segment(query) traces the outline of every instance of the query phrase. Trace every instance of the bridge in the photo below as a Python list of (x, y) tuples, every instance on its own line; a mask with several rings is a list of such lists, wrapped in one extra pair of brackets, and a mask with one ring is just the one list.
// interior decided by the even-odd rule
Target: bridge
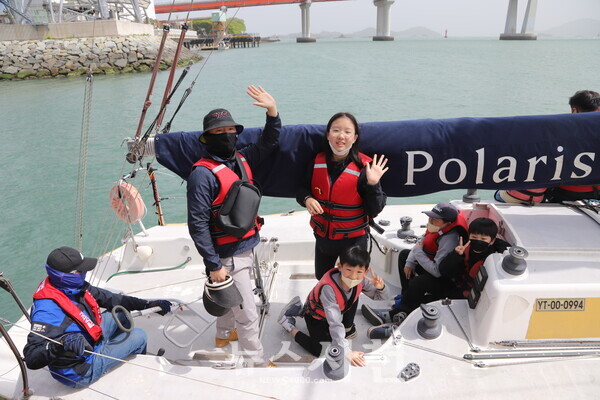
[[(316, 38), (312, 37), (310, 33), (310, 7), (312, 3), (335, 1), (345, 1), (343, 0), (222, 0), (218, 1), (212, 0), (197, 1), (181, 0), (157, 0), (155, 3), (155, 10), (156, 14), (161, 14), (218, 9), (224, 6), (228, 8), (234, 8), (273, 5), (288, 4), (299, 4), (301, 11), (301, 20), (302, 32), (301, 37), (297, 38), (297, 42), (315, 42)], [(377, 21), (377, 33), (372, 40), (394, 40), (390, 33), (390, 8), (395, 0), (374, 0), (373, 3), (378, 8)]]
[[(331, 1), (345, 1), (343, 0), (219, 0), (201, 0), (197, 1), (183, 0), (155, 0), (155, 14), (164, 14), (169, 13), (219, 9), (223, 6), (230, 8), (286, 4), (299, 4), (301, 11), (302, 33), (301, 37), (297, 38), (297, 42), (313, 42), (317, 40), (310, 35), (310, 17), (309, 10), (312, 3)], [(508, 9), (504, 33), (500, 34), (500, 40), (535, 40), (538, 36), (533, 32), (538, 0), (522, 0), (528, 1), (526, 11), (521, 30), (517, 32), (517, 13), (519, 0), (508, 0)], [(376, 41), (394, 40), (390, 32), (390, 9), (395, 0), (373, 0), (373, 4), (377, 9), (376, 34), (372, 39)]]

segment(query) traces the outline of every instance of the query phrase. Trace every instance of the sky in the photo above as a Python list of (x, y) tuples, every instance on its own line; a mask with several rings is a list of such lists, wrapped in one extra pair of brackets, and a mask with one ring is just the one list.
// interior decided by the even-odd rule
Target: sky
[[(504, 30), (509, 0), (396, 0), (391, 7), (391, 31), (400, 31), (415, 27), (426, 27), (441, 34), (447, 29), (450, 36), (496, 36)], [(375, 29), (377, 12), (372, 0), (349, 0), (311, 4), (310, 11), (311, 33), (316, 34), (322, 31), (332, 31), (346, 33), (351, 33), (370, 27)], [(250, 7), (228, 10), (228, 17), (232, 17), (238, 9), (236, 17), (244, 19), (248, 33), (256, 33), (264, 36), (301, 32), (301, 13), (298, 4), (285, 5)], [(600, 0), (538, 0), (538, 4), (535, 31), (541, 31), (583, 18), (600, 19)], [(520, 31), (528, 0), (519, 0), (518, 29)], [(192, 18), (210, 17), (211, 11), (191, 13)], [(168, 15), (162, 15), (160, 19), (167, 19)], [(158, 0), (162, 3), (172, 0)]]

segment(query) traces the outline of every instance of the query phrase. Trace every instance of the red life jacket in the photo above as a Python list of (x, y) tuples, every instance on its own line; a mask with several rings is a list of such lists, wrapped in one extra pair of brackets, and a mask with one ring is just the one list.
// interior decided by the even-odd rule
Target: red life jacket
[(359, 283), (356, 287), (352, 288), (353, 292), (349, 300), (344, 294), (344, 290), (332, 277), (333, 274), (341, 274), (338, 268), (332, 268), (324, 274), (315, 287), (311, 291), (308, 296), (305, 305), (305, 313), (318, 320), (326, 319), (326, 316), (323, 305), (320, 299), (320, 295), (323, 288), (326, 285), (330, 286), (334, 291), (337, 303), (342, 314), (351, 308), (353, 304), (357, 301), (359, 296), (362, 291), (363, 283)]
[(90, 335), (95, 341), (99, 340), (102, 335), (102, 329), (100, 326), (102, 319), (99, 306), (95, 299), (87, 289), (84, 293), (83, 299), (92, 311), (92, 316), (95, 320), (93, 321), (80, 309), (61, 291), (51, 284), (49, 278), (41, 282), (33, 296), (34, 299), (48, 299), (52, 300), (74, 321)]
[(559, 186), (560, 189), (572, 192), (581, 193), (586, 192), (590, 192), (599, 191), (600, 189), (600, 185), (577, 186), (575, 186), (577, 185), (568, 185), (564, 186)]
[(505, 194), (513, 198), (524, 202), (531, 203), (538, 203), (543, 201), (545, 193), (547, 190), (547, 188), (539, 188), (537, 189), (530, 189), (524, 190), (526, 189), (516, 190), (506, 190)]
[[(217, 227), (215, 222), (216, 218), (230, 188), (234, 182), (240, 180), (240, 177), (232, 170), (222, 163), (209, 158), (202, 158), (193, 165), (193, 167), (201, 166), (210, 170), (215, 176), (219, 183), (219, 193), (212, 203), (211, 210), (211, 216), (209, 226), (211, 236), (217, 245), (222, 245), (246, 239), (252, 236), (261, 229), (261, 225), (259, 222), (258, 216), (256, 216), (256, 224), (240, 239), (232, 235), (228, 235)], [(248, 179), (252, 181), (252, 172), (249, 165), (243, 155), (237, 152), (236, 157), (239, 157), (246, 172)]]
[(426, 255), (433, 261), (438, 249), (438, 242), (442, 235), (453, 230), (457, 230), (460, 236), (462, 236), (465, 240), (468, 236), (468, 227), (462, 211), (459, 210), (456, 220), (449, 225), (441, 229), (437, 232), (433, 232), (427, 231), (423, 240), (423, 249)]
[(476, 263), (471, 266), (469, 264), (470, 245), (465, 248), (465, 255), (464, 259), (465, 265), (465, 269), (464, 273), (460, 279), (457, 286), (463, 290), (463, 294), (464, 298), (467, 298), (473, 286), (474, 279), (479, 271), (480, 267), (484, 264), (485, 258), (476, 262)]
[(573, 201), (587, 199), (600, 199), (600, 185), (589, 185), (585, 186), (569, 185), (561, 186), (555, 188), (553, 193), (554, 197), (554, 201), (558, 201), (567, 200)]
[[(361, 170), (354, 162), (350, 162), (344, 170), (332, 185), (328, 173), (326, 156), (323, 152), (316, 155), (311, 184), (311, 196), (318, 200), (324, 210), (323, 214), (312, 215), (310, 224), (317, 235), (334, 240), (364, 236), (368, 230), (369, 219), (364, 209), (363, 200), (357, 189), (358, 180)], [(359, 152), (360, 160), (365, 164), (371, 161), (369, 157)]]

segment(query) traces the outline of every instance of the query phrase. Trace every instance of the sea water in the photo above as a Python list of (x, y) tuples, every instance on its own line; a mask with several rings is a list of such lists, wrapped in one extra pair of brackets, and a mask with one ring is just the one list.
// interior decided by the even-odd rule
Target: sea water
[[(258, 48), (235, 49), (211, 53), (202, 52), (205, 60), (193, 66), (167, 111), (168, 120), (184, 89), (195, 80), (192, 93), (174, 121), (172, 131), (201, 130), (203, 116), (208, 110), (219, 107), (229, 108), (236, 120), (249, 127), (264, 125), (264, 111), (252, 105), (252, 99), (245, 94), (247, 84), (261, 85), (276, 98), (283, 124), (324, 123), (337, 111), (351, 111), (360, 122), (436, 118), (501, 116), (568, 113), (568, 97), (580, 89), (600, 90), (597, 68), (600, 63), (599, 40), (566, 40), (502, 41), (490, 38), (477, 39), (404, 39), (391, 42), (374, 42), (369, 39), (333, 39), (304, 44), (287, 41), (262, 45)], [(27, 307), (31, 304), (31, 295), (45, 274), (44, 265), (47, 255), (54, 248), (75, 243), (75, 209), (85, 78), (0, 82), (0, 161), (2, 202), (0, 208), (0, 271), (11, 280)], [(123, 139), (134, 135), (150, 78), (150, 73), (94, 77), (86, 183), (83, 248), (86, 255), (96, 256), (118, 244), (118, 238), (125, 233), (122, 224), (116, 223), (109, 205), (109, 188), (132, 167), (124, 161)], [(185, 222), (185, 184), (168, 171), (159, 169), (157, 176), (166, 222)], [(452, 191), (411, 198), (389, 198), (389, 204), (434, 203), (462, 197), (463, 191)], [(293, 199), (264, 198), (261, 208), (262, 215), (300, 208)], [(155, 117), (169, 72), (161, 72), (158, 77), (145, 126)], [(0, 292), (0, 316), (13, 321), (21, 315), (7, 293)], [(149, 207), (153, 203), (146, 179), (140, 188)], [(156, 217), (151, 209), (143, 222), (147, 227), (156, 224)], [(491, 199), (491, 191), (482, 192), (482, 199)]]

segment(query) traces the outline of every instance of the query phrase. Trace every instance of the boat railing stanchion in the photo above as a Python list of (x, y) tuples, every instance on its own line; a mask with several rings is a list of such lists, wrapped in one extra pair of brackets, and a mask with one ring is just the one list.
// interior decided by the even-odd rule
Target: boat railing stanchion
[(465, 203), (476, 203), (480, 202), (481, 199), (477, 192), (477, 189), (467, 189), (467, 193), (462, 197), (462, 201)]
[(14, 289), (13, 285), (8, 278), (4, 277), (3, 272), (0, 272), (0, 287), (9, 293), (13, 298), (24, 315), (30, 323), (32, 322), (29, 313), (21, 300)]
[[(0, 323), (0, 333), (9, 347), (13, 353), (19, 365), (21, 372), (23, 386), (22, 395), (24, 399), (28, 399), (33, 394), (29, 387), (27, 371), (25, 364), (15, 344), (2, 323)], [(7, 320), (2, 319), (2, 322), (6, 321)]]

